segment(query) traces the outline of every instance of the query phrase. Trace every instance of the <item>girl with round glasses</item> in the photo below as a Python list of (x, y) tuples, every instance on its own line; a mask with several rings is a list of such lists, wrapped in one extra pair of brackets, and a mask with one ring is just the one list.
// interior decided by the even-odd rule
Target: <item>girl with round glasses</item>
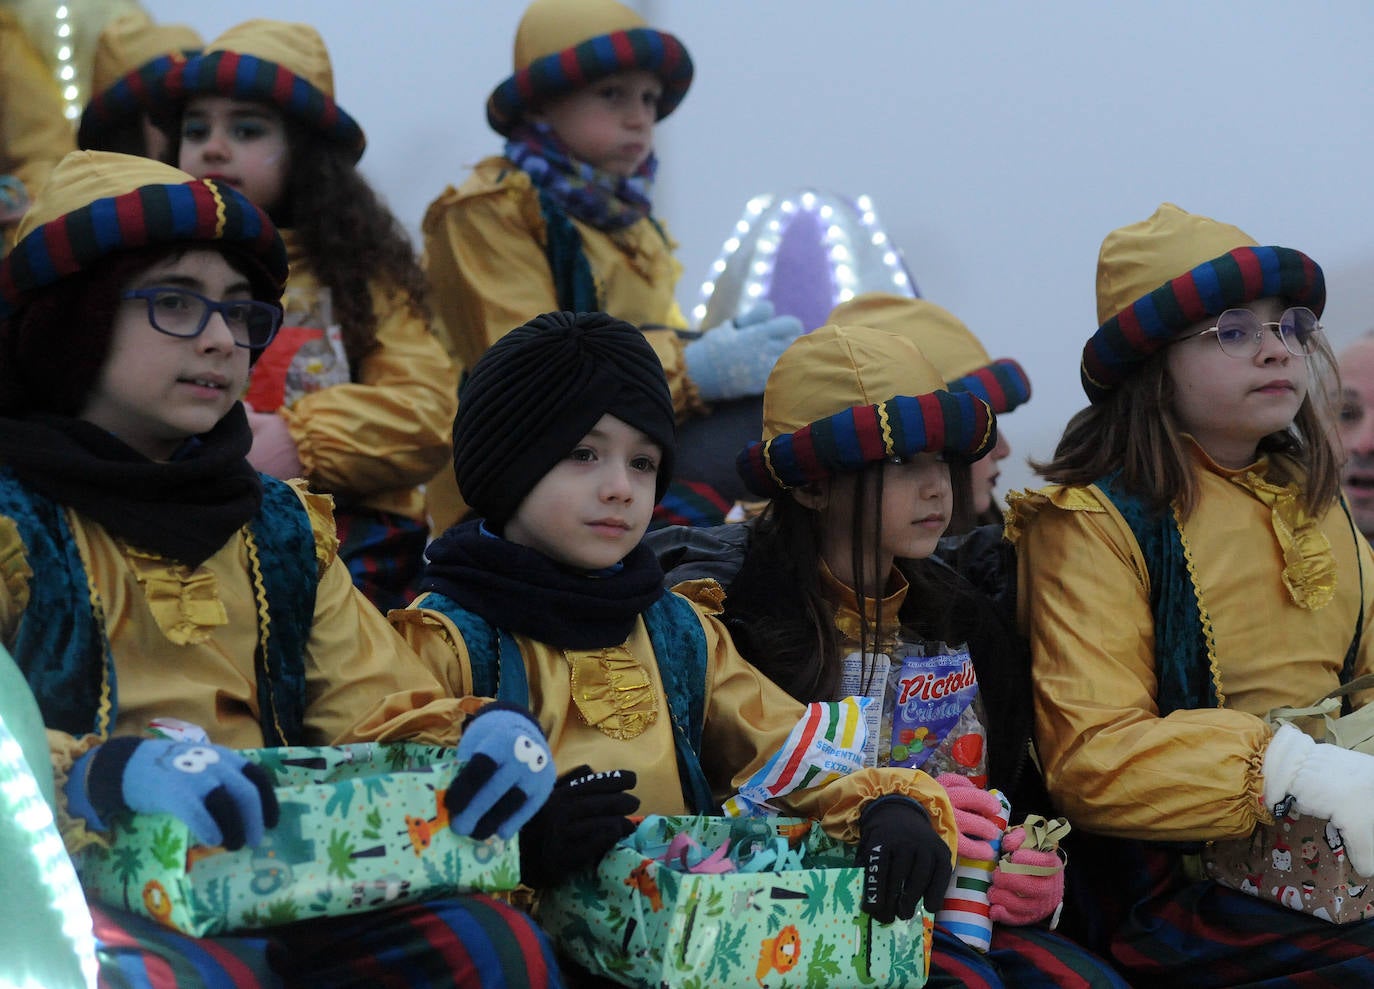
[[(1080, 936), (1114, 956), (1133, 985), (1278, 985), (1301, 972), (1324, 984), (1365, 984), (1374, 968), (1374, 921), (1334, 924), (1314, 914), (1323, 894), (1348, 902), (1374, 869), (1374, 757), (1315, 742), (1292, 726), (1273, 728), (1264, 716), (1278, 706), (1306, 706), (1341, 683), (1374, 670), (1374, 638), (1363, 627), (1374, 611), (1374, 553), (1354, 528), (1341, 491), (1323, 380), (1335, 368), (1318, 320), (1326, 297), (1321, 267), (1297, 249), (1261, 246), (1237, 228), (1164, 204), (1151, 217), (1108, 234), (1099, 253), (1097, 280), (1099, 327), (1082, 351), (1081, 378), (1091, 404), (1071, 419), (1052, 460), (1037, 467), (1052, 486), (1013, 497), (1007, 532), (1019, 551), (1019, 614), (1031, 644), (1038, 748), (1050, 794), (1076, 828), (1069, 853), (1082, 887), (1065, 897)], [(1203, 866), (1219, 841), (1240, 841), (1260, 872), (1272, 861), (1287, 878), (1231, 877), (1246, 893), (1215, 882)], [(1331, 824), (1302, 844), (1292, 831), (1300, 815)]]

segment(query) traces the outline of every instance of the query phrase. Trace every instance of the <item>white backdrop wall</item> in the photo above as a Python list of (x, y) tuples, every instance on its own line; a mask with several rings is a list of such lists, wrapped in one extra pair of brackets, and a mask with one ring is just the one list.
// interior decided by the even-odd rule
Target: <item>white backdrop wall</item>
[[(1374, 324), (1374, 4), (1359, 0), (1108, 3), (1086, 0), (956, 3), (865, 0), (645, 0), (637, 5), (652, 22), (681, 36), (697, 64), (694, 88), (658, 133), (661, 168), (655, 208), (677, 237), (686, 274), (677, 294), (686, 311), (749, 196), (808, 184), (852, 196), (867, 192), (925, 296), (962, 317), (996, 356), (1014, 356), (1028, 369), (1033, 399), (1003, 423), (1016, 451), (1003, 472), (1004, 487), (1032, 483), (1024, 457), (1049, 455), (1068, 416), (1085, 403), (1077, 376), (1079, 350), (1095, 326), (1094, 277), (1097, 248), (1109, 229), (1145, 217), (1163, 200), (1237, 224), (1262, 242), (1300, 247), (1326, 270), (1330, 299), (1324, 323), (1337, 347)], [(363, 169), (414, 233), (429, 201), (479, 158), (500, 149), (482, 114), (486, 95), (507, 73), (522, 0), (236, 0), (143, 0), (157, 20), (189, 23), (209, 38), (249, 16), (306, 21), (320, 29), (333, 55), (339, 101), (369, 134)]]

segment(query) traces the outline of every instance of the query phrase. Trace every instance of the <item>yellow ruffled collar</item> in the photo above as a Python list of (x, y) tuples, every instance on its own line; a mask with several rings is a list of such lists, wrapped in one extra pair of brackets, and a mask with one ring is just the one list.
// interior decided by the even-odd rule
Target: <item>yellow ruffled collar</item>
[(1320, 527), (1320, 520), (1310, 515), (1303, 506), (1301, 489), (1297, 483), (1276, 484), (1268, 480), (1271, 465), (1268, 455), (1261, 455), (1253, 464), (1233, 469), (1219, 466), (1194, 442), (1195, 456), (1203, 467), (1244, 489), (1269, 508), (1271, 528), (1284, 558), (1283, 582), (1294, 604), (1308, 610), (1317, 610), (1329, 604), (1334, 597), (1337, 568), (1330, 541)]
[(637, 737), (656, 721), (659, 705), (651, 674), (636, 658), (626, 644), (591, 650), (564, 651), (570, 670), (570, 684), (572, 699), (583, 722), (612, 738), (623, 740)]
[(228, 623), (227, 611), (221, 599), (215, 574), (206, 566), (191, 568), (170, 561), (158, 555), (125, 545), (124, 554), (142, 588), (153, 617), (168, 640), (177, 645), (197, 644), (206, 641), (217, 627)]
[[(820, 566), (823, 592), (836, 609), (835, 623), (843, 638), (857, 642), (861, 639), (862, 625), (859, 601), (853, 589), (837, 579), (822, 559)], [(879, 621), (887, 637), (894, 636), (899, 626), (899, 612), (909, 589), (908, 581), (894, 565), (887, 582), (892, 591), (882, 599), (865, 598), (863, 615), (871, 630)]]

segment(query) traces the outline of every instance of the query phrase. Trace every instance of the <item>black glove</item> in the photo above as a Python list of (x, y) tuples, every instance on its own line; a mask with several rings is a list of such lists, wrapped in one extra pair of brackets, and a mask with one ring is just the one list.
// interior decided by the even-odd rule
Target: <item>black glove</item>
[(626, 817), (638, 809), (639, 799), (629, 792), (637, 783), (637, 775), (628, 769), (594, 773), (586, 764), (561, 775), (544, 807), (520, 830), (521, 879), (525, 885), (539, 889), (555, 884), (580, 869), (595, 865), (616, 843), (633, 832), (635, 826)]
[(900, 796), (885, 796), (869, 804), (860, 817), (860, 834), (855, 865), (865, 870), (862, 909), (880, 923), (890, 923), (895, 919), (910, 920), (920, 902), (933, 914), (942, 905), (953, 871), (949, 847), (936, 832), (923, 808), (913, 800)]

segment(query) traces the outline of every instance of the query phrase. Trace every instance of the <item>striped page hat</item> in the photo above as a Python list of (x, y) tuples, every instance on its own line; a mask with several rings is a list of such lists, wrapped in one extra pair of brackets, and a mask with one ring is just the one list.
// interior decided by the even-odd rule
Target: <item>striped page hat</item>
[(1030, 399), (1031, 387), (1027, 375), (1017, 361), (1009, 358), (991, 359), (983, 345), (967, 326), (945, 309), (924, 299), (887, 293), (872, 292), (859, 295), (833, 309), (827, 322), (844, 325), (862, 325), (904, 336), (916, 344), (945, 380), (946, 386), (951, 392), (969, 392), (986, 402), (999, 415), (1009, 413)]
[(913, 343), (892, 333), (866, 327), (826, 325), (798, 339), (780, 357), (768, 379), (763, 404), (763, 440), (749, 444), (737, 457), (737, 468), (748, 489), (763, 497), (775, 497), (789, 489), (840, 473), (857, 471), (893, 456), (908, 456), (921, 452), (936, 452), (965, 463), (985, 456), (996, 443), (996, 418), (988, 403), (969, 392), (946, 391), (942, 377)]
[(1236, 227), (1164, 203), (1146, 220), (1112, 231), (1101, 245), (1097, 271), (1097, 307), (1100, 326), (1083, 349), (1080, 378), (1091, 403), (1106, 401), (1116, 386), (1184, 329), (1208, 316), (1266, 297), (1276, 297), (1322, 314), (1326, 296), (1323, 272), (1317, 263), (1297, 249), (1261, 245)]
[(525, 114), (548, 99), (578, 90), (609, 75), (632, 69), (644, 69), (658, 76), (664, 88), (657, 107), (657, 119), (663, 119), (678, 106), (690, 86), (694, 72), (692, 60), (681, 42), (671, 34), (650, 28), (636, 12), (615, 0), (533, 0), (522, 17), (515, 37), (512, 74), (495, 88), (486, 103), (489, 126), (506, 137)]
[(178, 24), (157, 25), (142, 12), (117, 18), (101, 32), (93, 62), (91, 86), (93, 94), (82, 114), (77, 136), (78, 146), (85, 149), (100, 147), (116, 129), (147, 110), (154, 92), (166, 74), (202, 49), (203, 41), (193, 28)]
[(355, 162), (361, 157), (367, 143), (360, 125), (335, 102), (332, 66), (322, 38), (316, 28), (303, 24), (257, 18), (235, 26), (209, 44), (204, 52), (168, 73), (154, 95), (160, 105), (162, 119), (171, 108), (182, 106), (191, 96), (209, 94), (269, 104), (291, 118), (351, 150)]
[(230, 186), (210, 180), (198, 180), (166, 164), (144, 158), (105, 152), (77, 151), (65, 156), (18, 226), (16, 246), (0, 262), (0, 317), (8, 316), (33, 292), (75, 273), (116, 252), (153, 245), (212, 242), (235, 245), (256, 262), (279, 296), (288, 274), (284, 244), (267, 215)]

